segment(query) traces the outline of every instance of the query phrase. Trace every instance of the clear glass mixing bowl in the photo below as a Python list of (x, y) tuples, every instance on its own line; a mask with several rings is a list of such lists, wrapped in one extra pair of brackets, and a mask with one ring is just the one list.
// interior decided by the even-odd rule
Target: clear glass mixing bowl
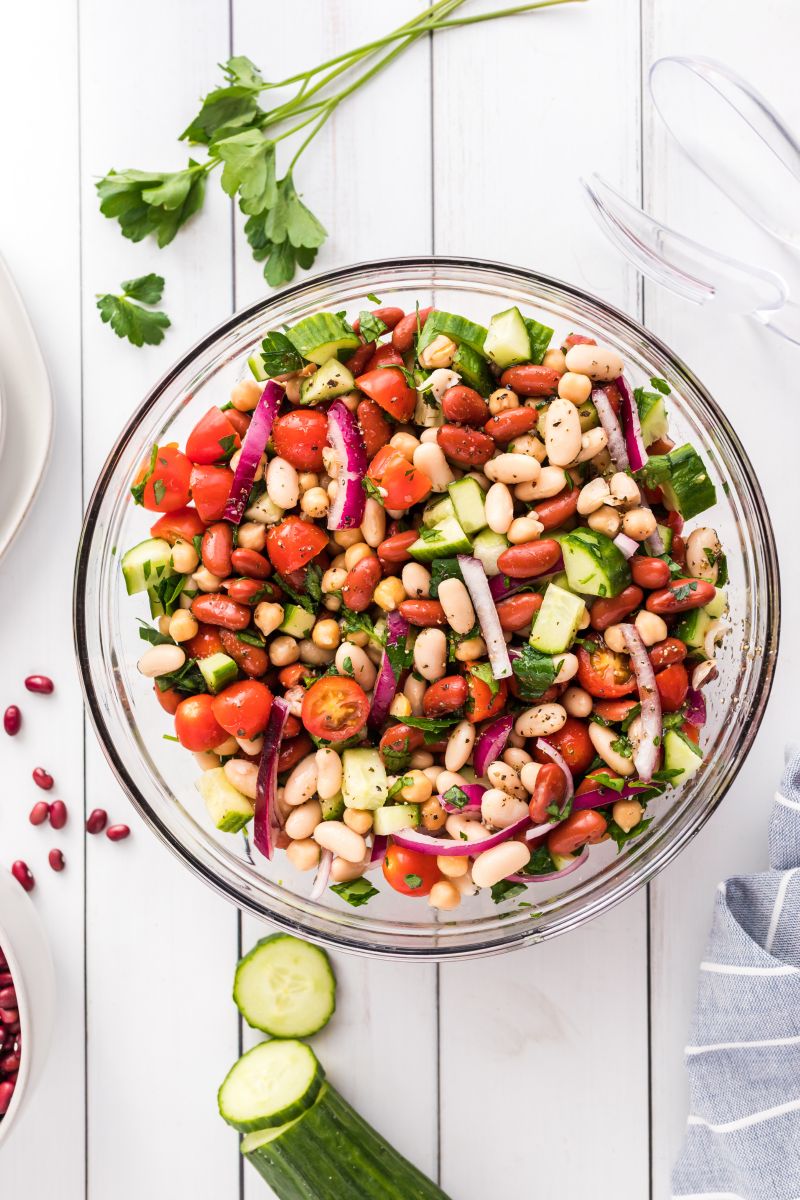
[[(488, 262), (434, 257), (373, 262), (317, 276), (236, 314), (199, 341), (147, 395), (112, 449), (91, 497), (80, 544), (75, 587), (75, 629), (80, 671), (90, 713), (104, 752), (124, 789), (145, 820), (181, 861), (239, 907), (318, 942), (369, 954), (430, 959), (489, 954), (567, 932), (631, 895), (667, 864), (696, 834), (730, 787), (758, 730), (771, 686), (778, 641), (780, 583), (773, 534), (760, 487), (742, 446), (720, 407), (679, 359), (638, 324), (605, 303), (563, 283), (517, 268)], [(129, 490), (134, 472), (154, 442), (184, 441), (197, 419), (210, 405), (225, 401), (267, 329), (289, 325), (319, 309), (359, 311), (370, 292), (407, 310), (432, 304), (483, 321), (511, 304), (555, 327), (557, 336), (578, 330), (618, 349), (635, 386), (657, 375), (669, 380), (670, 435), (693, 442), (702, 452), (717, 489), (718, 504), (702, 518), (717, 529), (728, 555), (731, 630), (718, 654), (720, 676), (707, 690), (710, 718), (703, 735), (706, 760), (690, 783), (651, 806), (656, 818), (642, 837), (619, 854), (611, 842), (592, 848), (586, 865), (562, 881), (529, 886), (526, 896), (496, 906), (486, 893), (467, 899), (454, 914), (437, 913), (394, 892), (375, 874), (381, 894), (354, 910), (329, 891), (316, 903), (308, 899), (312, 875), (295, 873), (282, 853), (272, 862), (248, 856), (244, 837), (219, 834), (210, 824), (194, 784), (198, 769), (191, 755), (163, 736), (172, 724), (152, 697), (152, 684), (135, 670), (142, 648), (136, 617), (148, 618), (145, 596), (127, 597), (119, 565), (120, 552), (146, 537), (151, 516), (133, 504)]]

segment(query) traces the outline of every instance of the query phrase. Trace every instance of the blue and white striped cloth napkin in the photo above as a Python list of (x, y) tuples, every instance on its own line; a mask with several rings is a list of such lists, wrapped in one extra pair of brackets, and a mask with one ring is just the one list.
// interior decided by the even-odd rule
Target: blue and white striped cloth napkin
[(685, 1057), (690, 1085), (690, 1112), (685, 1143), (672, 1175), (674, 1200), (800, 1200), (800, 754), (798, 750), (788, 763), (775, 803), (769, 834), (770, 869), (764, 873), (733, 877), (720, 884), (706, 957), (701, 966), (697, 1003)]

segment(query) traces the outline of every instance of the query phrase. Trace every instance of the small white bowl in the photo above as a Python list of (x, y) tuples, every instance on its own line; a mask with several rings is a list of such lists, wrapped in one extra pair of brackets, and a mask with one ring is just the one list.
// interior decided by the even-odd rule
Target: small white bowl
[(6, 1114), (0, 1118), (0, 1145), (7, 1138), (22, 1108), (27, 1105), (43, 1070), (48, 1051), (55, 1013), (55, 975), (50, 949), (41, 920), (32, 902), (22, 887), (8, 871), (0, 868), (0, 946), (7, 960), (18, 1002), (22, 1048), (20, 1067), (15, 1090)]

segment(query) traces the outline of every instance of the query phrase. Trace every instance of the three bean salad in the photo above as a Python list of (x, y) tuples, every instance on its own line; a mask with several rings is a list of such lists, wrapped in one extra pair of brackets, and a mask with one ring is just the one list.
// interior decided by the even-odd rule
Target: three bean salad
[(200, 770), (197, 786), (215, 828), (250, 839), (268, 860), (280, 848), (298, 871), (315, 871), (311, 897), (332, 890), (355, 907), (376, 895), (376, 874), (397, 891), (448, 911), (482, 888), (499, 902), (580, 868), (593, 844), (612, 838), (620, 848), (648, 827), (647, 803), (698, 771), (705, 704), (702, 689), (716, 674), (714, 651), (726, 628), (726, 556), (712, 527), (683, 525), (716, 503), (715, 488), (696, 449), (668, 438), (669, 385), (658, 377), (633, 391), (618, 352), (577, 333), (552, 346), (553, 330), (511, 307), (483, 326), (464, 316), (424, 307), (407, 313), (372, 298), (357, 319), (322, 311), (268, 336), (229, 398), (200, 417), (185, 443), (154, 446), (131, 487), (135, 502), (160, 515), (145, 539), (122, 557), (127, 592), (148, 594), (152, 624), (142, 622), (141, 637), (151, 644), (137, 664)]

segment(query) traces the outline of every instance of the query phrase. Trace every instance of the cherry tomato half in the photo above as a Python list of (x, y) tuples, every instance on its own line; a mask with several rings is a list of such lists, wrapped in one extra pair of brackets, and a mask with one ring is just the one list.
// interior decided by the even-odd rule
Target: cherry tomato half
[(578, 648), (579, 663), (577, 675), (579, 684), (594, 697), (606, 699), (617, 699), (630, 693), (636, 689), (636, 680), (631, 670), (628, 657), (612, 652), (604, 643), (596, 642), (588, 643)]
[[(561, 729), (555, 733), (546, 735), (544, 739), (559, 752), (567, 764), (573, 776), (582, 775), (588, 768), (595, 757), (595, 750), (590, 738), (587, 723), (574, 717), (568, 717)], [(552, 761), (541, 751), (537, 751), (535, 757), (537, 761), (548, 762)]]
[(433, 886), (441, 877), (436, 862), (435, 856), (427, 855), (392, 843), (388, 848), (383, 863), (383, 875), (392, 888), (404, 895), (421, 897), (429, 894)]
[(192, 465), (187, 456), (177, 449), (177, 444), (173, 443), (162, 447), (154, 446), (150, 456), (142, 463), (134, 481), (133, 490), (137, 502), (150, 511), (168, 513), (185, 506), (190, 498), (190, 480)]
[(386, 367), (368, 371), (356, 378), (356, 385), (359, 389), (399, 422), (404, 423), (411, 419), (416, 407), (417, 395), (415, 389), (409, 386), (402, 371), (393, 367)]
[(385, 491), (384, 501), (386, 509), (403, 510), (425, 499), (431, 493), (431, 482), (426, 474), (414, 466), (392, 445), (384, 445), (373, 458), (368, 469), (368, 477), (373, 484)]
[(180, 539), (189, 542), (196, 536), (202, 535), (205, 531), (206, 526), (196, 510), (190, 507), (182, 507), (160, 517), (150, 529), (151, 537), (164, 539), (172, 545)]
[(286, 576), (307, 564), (327, 546), (328, 538), (325, 532), (318, 526), (295, 516), (289, 516), (271, 528), (267, 534), (266, 547), (267, 553), (276, 570), (282, 575)]
[(289, 411), (275, 420), (272, 430), (272, 438), (277, 454), (298, 470), (305, 472), (321, 472), (324, 466), (322, 452), (327, 443), (327, 435), (328, 423), (326, 414), (318, 410), (309, 409)]
[(215, 719), (228, 734), (245, 739), (253, 739), (263, 731), (267, 725), (274, 697), (267, 685), (255, 680), (243, 680), (232, 684), (214, 697), (212, 706)]
[(344, 676), (325, 676), (314, 683), (304, 696), (302, 707), (302, 724), (313, 736), (335, 742), (344, 741), (354, 736), (362, 730), (366, 723), (370, 708), (370, 702), (364, 691), (354, 679)]
[(661, 702), (662, 710), (666, 712), (676, 712), (683, 704), (687, 694), (689, 685), (688, 673), (683, 663), (675, 663), (656, 673), (655, 678)]
[(169, 688), (163, 691), (159, 688), (157, 683), (154, 683), (154, 691), (160, 705), (164, 711), (171, 715), (175, 714), (180, 703), (184, 696), (174, 688)]
[(465, 709), (466, 718), (470, 723), (475, 724), (495, 716), (502, 712), (507, 702), (507, 685), (505, 680), (495, 681), (493, 685), (488, 683), (481, 675), (490, 674), (489, 663), (469, 663), (466, 669), (468, 693)]
[(191, 485), (192, 495), (197, 511), (204, 522), (211, 523), (221, 519), (232, 487), (234, 475), (230, 468), (207, 465), (195, 465), (191, 472)]
[(214, 406), (202, 417), (189, 435), (186, 444), (186, 454), (194, 464), (208, 465), (227, 460), (241, 445), (240, 435), (219, 407)]
[(175, 730), (180, 744), (187, 749), (196, 752), (210, 750), (224, 742), (228, 735), (215, 718), (212, 706), (213, 698), (205, 693), (185, 698), (178, 706), (175, 715)]

